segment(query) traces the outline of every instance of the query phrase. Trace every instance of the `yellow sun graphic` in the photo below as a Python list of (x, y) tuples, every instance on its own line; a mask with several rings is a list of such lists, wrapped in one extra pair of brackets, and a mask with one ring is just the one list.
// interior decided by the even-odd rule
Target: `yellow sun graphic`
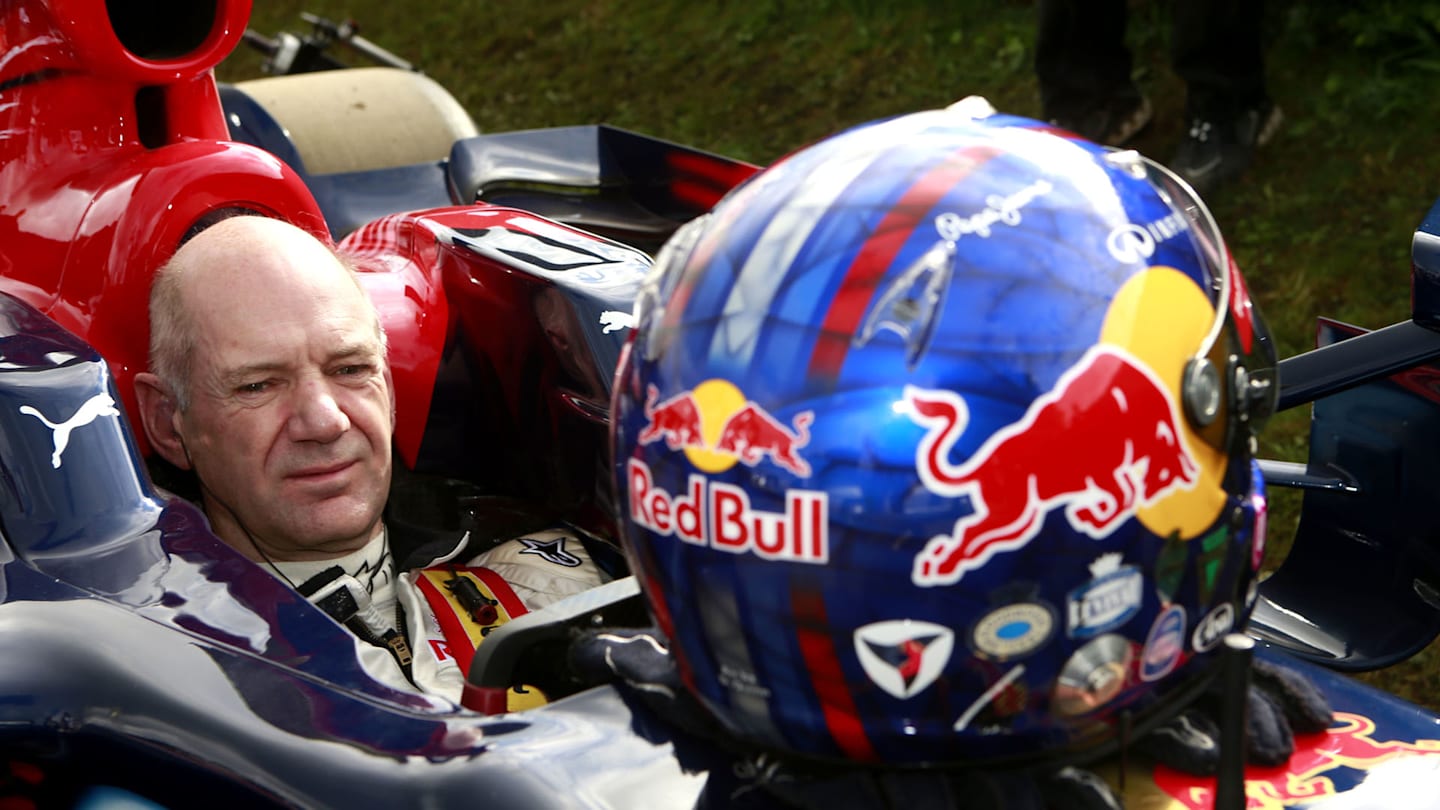
[[(721, 379), (709, 379), (697, 385), (691, 393), (701, 417), (701, 431), (706, 447), (716, 447), (723, 428), (728, 419), (745, 405), (746, 398), (739, 388), (729, 381)], [(734, 454), (715, 452), (704, 448), (686, 447), (684, 453), (694, 467), (704, 472), (713, 473), (723, 472), (738, 462)]]
[(1174, 489), (1157, 502), (1139, 509), (1136, 516), (1154, 533), (1163, 537), (1178, 531), (1182, 539), (1197, 537), (1213, 524), (1224, 505), (1226, 494), (1221, 486), (1226, 460), (1220, 450), (1200, 438), (1184, 414), (1179, 393), (1186, 366), (1204, 340), (1217, 316), (1208, 296), (1195, 282), (1173, 267), (1156, 266), (1136, 275), (1125, 283), (1111, 304), (1101, 331), (1101, 342), (1122, 347), (1147, 366), (1163, 381), (1175, 407), (1185, 447), (1200, 470), (1197, 482), (1188, 489)]

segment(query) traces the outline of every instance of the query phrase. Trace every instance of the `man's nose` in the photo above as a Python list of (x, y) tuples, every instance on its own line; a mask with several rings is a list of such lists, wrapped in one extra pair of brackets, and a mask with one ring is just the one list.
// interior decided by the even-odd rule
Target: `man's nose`
[(348, 417), (342, 409), (329, 387), (319, 380), (301, 382), (296, 389), (296, 397), (287, 428), (291, 439), (297, 441), (313, 441), (328, 442), (339, 438), (350, 426)]

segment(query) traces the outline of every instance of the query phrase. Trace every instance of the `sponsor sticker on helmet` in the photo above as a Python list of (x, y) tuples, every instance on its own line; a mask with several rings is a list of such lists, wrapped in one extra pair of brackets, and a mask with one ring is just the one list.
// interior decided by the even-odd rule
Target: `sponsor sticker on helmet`
[(972, 234), (984, 238), (991, 236), (993, 226), (1001, 224), (1014, 227), (1022, 223), (1022, 210), (1036, 199), (1054, 191), (1053, 184), (1042, 178), (1008, 195), (991, 195), (986, 198), (986, 208), (966, 217), (953, 212), (944, 212), (935, 219), (936, 231), (946, 240), (955, 241)]
[(1210, 611), (1200, 620), (1192, 634), (1191, 647), (1195, 652), (1206, 652), (1216, 647), (1222, 638), (1233, 629), (1235, 621), (1235, 613), (1233, 605), (1226, 602)]
[(1228, 558), (1230, 546), (1230, 536), (1228, 528), (1222, 527), (1199, 540), (1199, 547), (1194, 560), (1198, 598), (1201, 603), (1209, 603), (1214, 597), (1215, 589)]
[(770, 697), (770, 690), (760, 683), (758, 676), (751, 670), (738, 668), (728, 663), (722, 663), (717, 678), (720, 684), (733, 694), (764, 699)]
[(1056, 623), (1053, 611), (1047, 606), (1032, 602), (1022, 602), (1003, 606), (989, 612), (976, 623), (971, 633), (971, 644), (978, 653), (989, 659), (1002, 662), (1027, 656), (1040, 648), (1052, 637)]
[(1177, 212), (1143, 225), (1132, 223), (1127, 223), (1112, 230), (1106, 241), (1106, 248), (1116, 260), (1125, 264), (1132, 264), (1150, 259), (1154, 254), (1158, 244), (1188, 230), (1188, 223), (1185, 216)]
[(872, 682), (896, 698), (907, 699), (922, 691), (936, 681), (951, 658), (954, 645), (954, 632), (946, 626), (919, 620), (890, 620), (865, 625), (854, 631), (854, 646), (863, 670)]
[(1117, 553), (1100, 555), (1090, 566), (1093, 580), (1071, 591), (1067, 601), (1067, 634), (1072, 638), (1090, 638), (1118, 627), (1129, 621), (1139, 610), (1143, 597), (1144, 578), (1139, 568), (1133, 565), (1121, 565), (1121, 555)]
[(952, 727), (955, 732), (965, 731), (984, 710), (990, 709), (993, 716), (1000, 717), (1012, 716), (1022, 710), (1028, 698), (1028, 691), (1021, 680), (1025, 672), (1025, 666), (1018, 663), (982, 693), (957, 719)]
[(1073, 717), (1087, 714), (1115, 699), (1122, 691), (1132, 670), (1134, 655), (1131, 641), (1117, 634), (1104, 634), (1087, 641), (1075, 651), (1063, 666), (1052, 690), (1051, 709), (1060, 716)]
[(1169, 606), (1159, 614), (1152, 625), (1142, 652), (1139, 674), (1143, 681), (1155, 681), (1169, 674), (1178, 663), (1184, 651), (1184, 634), (1186, 622), (1186, 612), (1179, 604)]

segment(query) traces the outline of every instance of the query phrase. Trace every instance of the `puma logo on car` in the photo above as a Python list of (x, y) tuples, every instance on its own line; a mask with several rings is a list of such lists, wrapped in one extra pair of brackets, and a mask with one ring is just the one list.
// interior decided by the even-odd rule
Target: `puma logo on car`
[(25, 405), (19, 407), (19, 413), (33, 416), (46, 425), (52, 432), (54, 450), (52, 456), (52, 467), (58, 469), (61, 465), (62, 454), (68, 445), (71, 433), (76, 429), (89, 424), (102, 416), (114, 416), (119, 417), (120, 413), (113, 398), (108, 393), (100, 393), (87, 400), (70, 418), (58, 423), (52, 422), (33, 406)]
[(600, 313), (600, 323), (603, 328), (602, 332), (606, 334), (623, 329), (633, 329), (637, 323), (632, 313), (615, 310), (608, 310)]

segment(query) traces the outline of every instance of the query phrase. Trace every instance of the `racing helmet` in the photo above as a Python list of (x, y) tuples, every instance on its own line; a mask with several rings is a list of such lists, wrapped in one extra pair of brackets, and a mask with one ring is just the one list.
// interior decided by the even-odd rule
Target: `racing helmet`
[(1247, 621), (1263, 547), (1265, 496), (1255, 457), (1255, 432), (1275, 406), (1274, 345), (1210, 214), (1184, 181), (1135, 152), (1109, 150), (1033, 120), (1001, 114), (974, 97), (952, 106), (859, 126), (792, 154), (744, 184), (666, 243), (636, 305), (637, 326), (620, 364), (612, 402), (614, 465), (624, 546), (686, 686), (731, 734), (769, 749), (828, 760), (923, 764), (1016, 761), (1102, 751), (1175, 713), (1207, 681), (1222, 636)]

